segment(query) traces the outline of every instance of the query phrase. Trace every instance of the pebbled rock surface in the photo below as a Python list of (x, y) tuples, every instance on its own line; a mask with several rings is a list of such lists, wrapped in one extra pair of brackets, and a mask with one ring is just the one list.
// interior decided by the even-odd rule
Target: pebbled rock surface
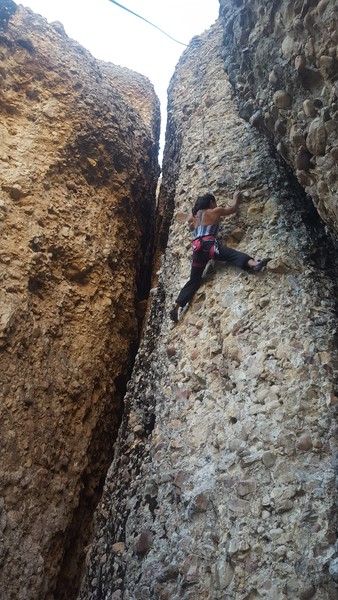
[[(221, 27), (215, 26), (208, 33), (193, 40), (178, 64), (169, 89), (169, 111), (160, 206), (163, 222), (173, 214), (167, 246), (151, 292), (153, 298), (149, 318), (125, 399), (126, 408), (114, 458), (96, 516), (95, 535), (88, 552), (86, 573), (79, 596), (80, 600), (211, 600), (302, 599), (333, 600), (337, 594), (337, 558), (335, 509), (337, 472), (337, 315), (335, 310), (337, 267), (335, 249), (309, 199), (261, 135), (240, 116), (223, 68)], [(258, 276), (222, 266), (207, 279), (176, 326), (169, 319), (169, 310), (180, 288), (188, 278), (191, 233), (183, 215), (188, 215), (197, 196), (209, 188), (223, 205), (231, 200), (233, 191), (239, 187), (245, 195), (238, 215), (227, 219), (222, 228), (223, 241), (256, 257), (272, 256), (269, 268)]]
[(50, 25), (42, 18), (8, 0), (0, 1), (0, 253), (0, 320), (1, 393), (0, 542), (1, 598), (19, 600), (73, 597), (83, 563), (82, 551), (89, 534), (91, 515), (100, 495), (104, 474), (112, 459), (112, 448), (121, 415), (122, 399), (138, 342), (144, 302), (150, 282), (149, 261), (152, 250), (158, 162), (159, 105), (150, 82), (142, 76), (119, 67), (97, 61), (79, 45), (67, 37), (60, 22)]
[(336, 0), (220, 0), (220, 17), (223, 28), (223, 52), (225, 67), (239, 102), (241, 116), (266, 135), (275, 146), (282, 158), (296, 175), (301, 185), (311, 197), (320, 215), (330, 228), (338, 232), (338, 204), (337, 200), (338, 160), (338, 8)]

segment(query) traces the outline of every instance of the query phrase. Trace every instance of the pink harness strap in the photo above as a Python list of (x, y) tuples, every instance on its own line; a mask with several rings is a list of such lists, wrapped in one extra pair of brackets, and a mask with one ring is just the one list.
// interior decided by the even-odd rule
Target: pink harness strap
[[(215, 244), (216, 240), (214, 236), (203, 236), (194, 240), (193, 240), (192, 244), (193, 254), (192, 267), (200, 267), (205, 266), (208, 261), (214, 259), (215, 251)], [(202, 252), (207, 256), (203, 257), (204, 259), (202, 263), (197, 260), (195, 260), (194, 255)], [(208, 248), (203, 248), (203, 242), (213, 241), (214, 243)], [(202, 259), (202, 255), (197, 258)]]

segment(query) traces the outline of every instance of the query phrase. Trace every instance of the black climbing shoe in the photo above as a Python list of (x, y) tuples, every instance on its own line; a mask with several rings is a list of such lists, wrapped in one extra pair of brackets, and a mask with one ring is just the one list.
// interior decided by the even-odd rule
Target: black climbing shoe
[(255, 272), (259, 272), (263, 270), (267, 264), (267, 263), (273, 259), (270, 258), (263, 258), (265, 259), (260, 259), (257, 261), (258, 263), (257, 265), (252, 267), (252, 270)]
[(178, 322), (178, 307), (174, 306), (171, 310), (169, 314), (171, 320), (176, 323)]

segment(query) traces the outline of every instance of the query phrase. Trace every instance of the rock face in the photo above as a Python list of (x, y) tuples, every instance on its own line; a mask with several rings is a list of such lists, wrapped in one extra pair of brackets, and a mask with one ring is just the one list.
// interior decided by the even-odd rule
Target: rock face
[[(217, 25), (206, 34), (194, 39), (182, 56), (169, 88), (169, 111), (160, 206), (163, 222), (173, 213), (167, 248), (152, 291), (153, 300), (145, 333), (125, 399), (126, 410), (96, 520), (96, 532), (87, 557), (88, 566), (79, 597), (83, 600), (199, 599), (270, 600), (304, 599), (333, 600), (337, 593), (337, 554), (334, 513), (337, 469), (337, 373), (336, 256), (310, 200), (283, 164), (272, 156), (269, 143), (239, 115), (224, 68), (222, 53), (223, 31)], [(189, 214), (197, 195), (210, 189), (222, 204), (229, 202), (236, 187), (243, 191), (244, 199), (238, 215), (225, 221), (221, 234), (226, 243), (255, 257), (272, 256), (267, 271), (258, 275), (220, 266), (205, 282), (176, 326), (169, 319), (169, 309), (189, 275), (190, 230), (181, 213)], [(275, 96), (280, 111), (288, 110), (291, 89)]]
[(226, 70), (240, 102), (240, 114), (261, 131), (272, 141), (285, 161), (296, 174), (300, 183), (311, 196), (320, 215), (331, 228), (338, 232), (338, 207), (337, 198), (338, 162), (338, 8), (336, 0), (220, 0), (220, 16), (224, 30), (223, 49)]
[(138, 342), (142, 307), (150, 284), (149, 261), (153, 245), (155, 196), (158, 174), (159, 105), (150, 82), (141, 75), (96, 60), (80, 46), (68, 38), (60, 24), (47, 25), (47, 21), (7, 0), (0, 0), (0, 218), (1, 222), (0, 291), (1, 417), (1, 597), (8, 600), (72, 597), (83, 562), (80, 552), (87, 538), (91, 514), (98, 500), (105, 470), (112, 459), (112, 448), (121, 415), (122, 399)]

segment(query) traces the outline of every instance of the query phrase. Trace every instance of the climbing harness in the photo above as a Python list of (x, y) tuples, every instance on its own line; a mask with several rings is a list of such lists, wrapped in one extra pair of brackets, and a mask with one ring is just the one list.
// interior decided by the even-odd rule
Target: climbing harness
[[(194, 253), (197, 253), (201, 251), (208, 254), (208, 260), (213, 259), (216, 253), (217, 245), (217, 239), (213, 236), (205, 236), (198, 238), (194, 239), (192, 243), (192, 248)], [(208, 242), (212, 242), (212, 245), (206, 243)]]
[(186, 47), (187, 47), (187, 44), (180, 42), (153, 23), (130, 9), (119, 3), (114, 0), (108, 0), (112, 3), (133, 15), (144, 21), (158, 30), (172, 40), (177, 43)]
[(209, 260), (214, 260), (215, 254), (218, 254), (218, 242), (215, 233), (218, 229), (218, 225), (206, 226), (202, 226), (203, 213), (203, 209), (198, 212), (198, 226), (194, 233), (202, 233), (202, 235), (197, 235), (194, 239), (192, 243), (193, 256), (192, 261), (192, 266), (197, 267), (205, 266)]
[(204, 236), (193, 240), (192, 245), (193, 252), (192, 265), (194, 267), (205, 267), (209, 260), (214, 260), (215, 254), (217, 253), (218, 247), (217, 239), (212, 236)]

